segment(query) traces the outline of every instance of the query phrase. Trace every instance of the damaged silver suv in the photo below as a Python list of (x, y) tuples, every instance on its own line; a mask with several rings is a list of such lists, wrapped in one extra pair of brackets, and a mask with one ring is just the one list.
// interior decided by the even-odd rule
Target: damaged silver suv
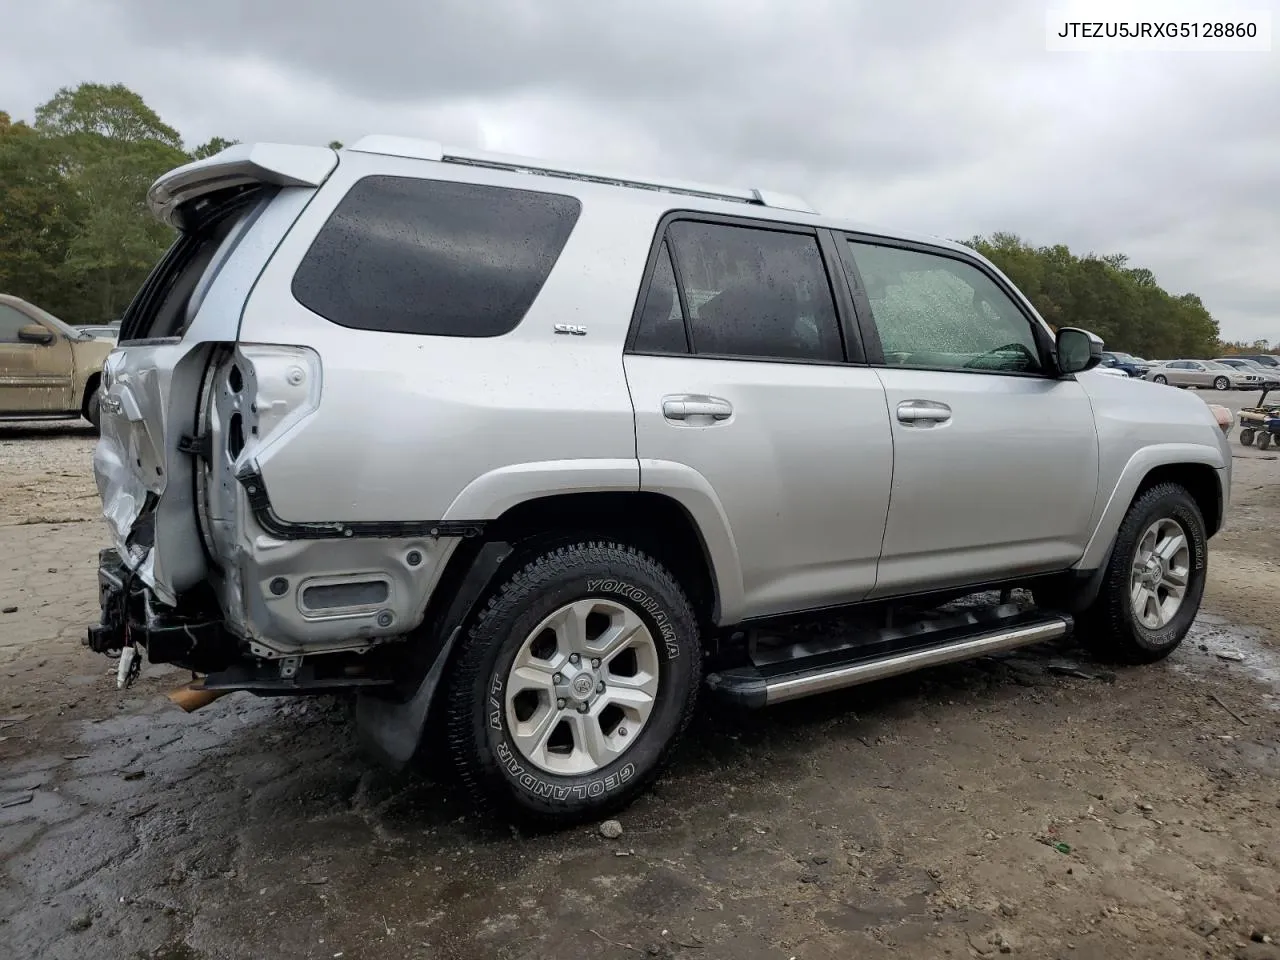
[[(360, 736), (381, 759), (399, 767), (439, 740), (469, 788), (503, 814), (562, 824), (619, 809), (655, 780), (690, 719), (702, 687), (741, 706), (760, 707), (899, 673), (1066, 636), (1074, 627), (1098, 654), (1138, 663), (1166, 657), (1186, 634), (1204, 591), (1208, 540), (1223, 524), (1232, 465), (1224, 436), (1199, 397), (1094, 374), (1103, 343), (1080, 329), (1050, 330), (1006, 277), (970, 248), (874, 230), (814, 214), (801, 200), (765, 191), (643, 180), (392, 137), (369, 137), (344, 150), (270, 144), (236, 146), (161, 177), (148, 203), (179, 235), (132, 302), (104, 373), (95, 474), (114, 543), (100, 558), (101, 618), (86, 638), (92, 649), (121, 658), (122, 679), (139, 656), (196, 671), (202, 698), (237, 689), (267, 695), (352, 691)], [(841, 610), (842, 631), (777, 630), (800, 614)], [(1015, 586), (1035, 599), (1011, 603)]]

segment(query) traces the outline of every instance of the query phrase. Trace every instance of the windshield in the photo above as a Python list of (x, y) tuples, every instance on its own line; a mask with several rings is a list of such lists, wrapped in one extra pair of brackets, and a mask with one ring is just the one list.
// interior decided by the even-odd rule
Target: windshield
[(1216, 361), (1202, 361), (1206, 368), (1230, 371), (1234, 368), (1230, 366)]

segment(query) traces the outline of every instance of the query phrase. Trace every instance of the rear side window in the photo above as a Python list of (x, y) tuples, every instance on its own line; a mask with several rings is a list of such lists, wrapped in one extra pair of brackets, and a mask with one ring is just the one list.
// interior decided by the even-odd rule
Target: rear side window
[(580, 201), (568, 196), (474, 184), (373, 175), (356, 182), (317, 235), (296, 273), (291, 288), (296, 299), (310, 310), (341, 326), (359, 329), (433, 336), (490, 337), (508, 333), (520, 323), (552, 270), (580, 215)]
[[(671, 224), (654, 272), (634, 344), (637, 352), (692, 352), (696, 355), (804, 361), (842, 362), (844, 354), (833, 297), (817, 238), (810, 234), (698, 221), (677, 221)], [(686, 314), (689, 343), (675, 325), (683, 310)], [(680, 296), (666, 309), (669, 289), (673, 294), (678, 286)], [(674, 258), (674, 272), (668, 255)]]
[(685, 354), (689, 349), (684, 316), (681, 307), (668, 246), (663, 242), (642, 310), (634, 347), (638, 353)]

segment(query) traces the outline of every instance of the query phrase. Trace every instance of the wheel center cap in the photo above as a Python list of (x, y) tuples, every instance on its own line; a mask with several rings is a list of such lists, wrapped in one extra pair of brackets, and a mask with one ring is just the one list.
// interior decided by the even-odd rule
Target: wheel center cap
[(593, 677), (589, 674), (583, 673), (573, 678), (571, 685), (572, 692), (579, 698), (585, 698), (591, 694), (595, 686)]
[(1156, 557), (1152, 557), (1147, 563), (1146, 578), (1151, 583), (1157, 583), (1163, 578), (1164, 572), (1164, 566), (1162, 561)]

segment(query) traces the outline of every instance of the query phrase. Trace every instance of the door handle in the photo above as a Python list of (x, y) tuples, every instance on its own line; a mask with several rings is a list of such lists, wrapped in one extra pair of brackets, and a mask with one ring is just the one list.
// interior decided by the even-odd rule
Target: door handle
[(666, 419), (683, 421), (693, 417), (708, 417), (716, 421), (727, 420), (733, 413), (732, 405), (725, 399), (701, 395), (678, 395), (663, 398), (662, 405), (663, 414)]
[(897, 417), (900, 422), (909, 425), (919, 423), (943, 423), (949, 421), (952, 415), (951, 407), (943, 403), (924, 400), (906, 400), (897, 405)]

